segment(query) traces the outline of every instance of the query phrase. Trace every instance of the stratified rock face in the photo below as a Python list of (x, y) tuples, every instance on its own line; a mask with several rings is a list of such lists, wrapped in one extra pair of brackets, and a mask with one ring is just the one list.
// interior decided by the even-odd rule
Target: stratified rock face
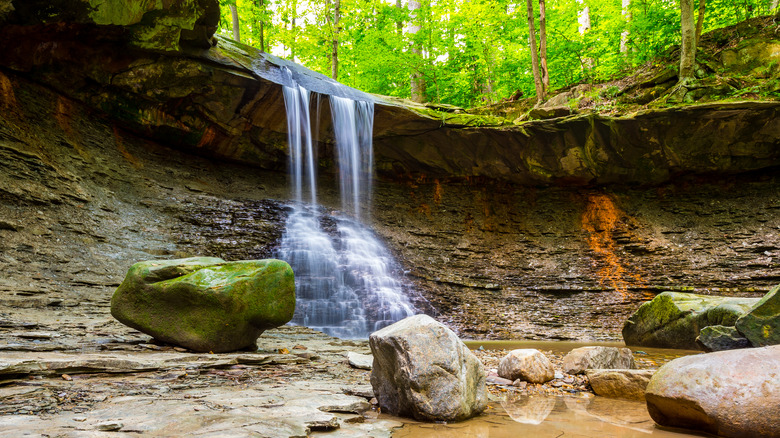
[(147, 261), (134, 264), (111, 299), (111, 314), (121, 322), (150, 335), (159, 340), (203, 352), (226, 352), (253, 346), (258, 336), (265, 330), (285, 324), (292, 318), (295, 308), (294, 276), (289, 264), (279, 260), (267, 260), (226, 262), (220, 258), (204, 257), (173, 260)]
[(651, 370), (619, 369), (620, 370), (602, 369), (592, 369), (586, 371), (589, 382), (595, 394), (604, 397), (617, 398), (644, 401), (645, 390), (649, 382), (655, 371)]
[(583, 347), (574, 349), (567, 354), (564, 358), (562, 367), (564, 372), (570, 374), (580, 374), (589, 369), (632, 369), (636, 368), (632, 352), (629, 348), (624, 348), (593, 346), (594, 347)]
[(661, 367), (651, 380), (646, 390), (646, 399), (650, 416), (660, 425), (700, 430), (726, 437), (780, 437), (780, 422), (777, 418), (777, 410), (780, 405), (780, 345), (755, 349), (727, 351), (684, 357), (672, 361)]
[(780, 344), (780, 285), (774, 288), (762, 298), (744, 315), (736, 321), (736, 327), (738, 331), (748, 339), (753, 346), (764, 346)]
[(33, 25), (57, 23), (68, 23), (89, 24), (101, 26), (123, 26), (128, 44), (138, 48), (154, 50), (175, 51), (180, 49), (180, 43), (205, 48), (211, 47), (209, 40), (214, 33), (219, 21), (219, 6), (217, 0), (180, 0), (173, 2), (138, 0), (125, 1), (121, 0), (60, 0), (52, 1), (26, 0), (15, 4), (15, 13), (9, 14), (3, 12), (4, 6), (0, 5), (0, 20), (5, 15), (13, 24), (24, 25)]
[(707, 352), (737, 349), (751, 347), (750, 343), (747, 338), (741, 335), (735, 327), (730, 327), (718, 325), (703, 327), (699, 335), (696, 340), (699, 345)]
[(544, 383), (553, 379), (555, 373), (554, 366), (546, 356), (538, 350), (534, 349), (518, 349), (509, 352), (499, 363), (498, 372), (499, 376), (512, 381), (519, 379), (533, 383)]
[(629, 345), (664, 348), (695, 349), (701, 348), (695, 341), (702, 327), (715, 325), (734, 326), (738, 318), (746, 313), (758, 299), (752, 298), (733, 298), (671, 292), (663, 292), (650, 301), (641, 305), (625, 324), (622, 333), (625, 343)]
[(371, 382), (379, 404), (384, 412), (425, 421), (457, 421), (464, 420), (479, 414), (486, 408), (487, 394), (484, 369), (480, 362), (450, 329), (426, 315), (416, 315), (400, 321), (371, 334), (369, 340), (374, 359)]

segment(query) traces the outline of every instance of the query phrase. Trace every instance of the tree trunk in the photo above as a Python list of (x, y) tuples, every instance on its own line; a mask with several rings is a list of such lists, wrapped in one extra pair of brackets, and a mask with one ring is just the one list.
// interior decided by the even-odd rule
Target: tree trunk
[(408, 32), (411, 36), (412, 41), (410, 51), (417, 56), (418, 65), (414, 67), (414, 70), (411, 75), (411, 100), (420, 103), (424, 102), (425, 98), (425, 80), (420, 69), (422, 62), (422, 44), (418, 43), (415, 39), (416, 34), (421, 30), (421, 26), (422, 18), (418, 15), (421, 5), (420, 0), (409, 0), (408, 5), (408, 9), (410, 12), (410, 24), (408, 27)]
[(780, 0), (772, 0), (770, 7), (770, 13), (775, 13), (779, 12), (778, 10), (778, 6), (780, 6)]
[(630, 34), (628, 27), (632, 19), (632, 15), (630, 10), (631, 0), (622, 0), (622, 14), (625, 18), (626, 25), (626, 29), (621, 33), (620, 48), (620, 52), (624, 54), (628, 53), (628, 38)]
[(699, 0), (698, 16), (696, 24), (695, 42), (698, 47), (698, 45), (702, 34), (704, 15), (705, 17), (706, 0)]
[(581, 35), (584, 35), (587, 31), (591, 29), (591, 22), (590, 18), (589, 7), (585, 6), (578, 14), (578, 22), (579, 26), (578, 30)]
[[(259, 33), (259, 37), (260, 51), (265, 53), (264, 36), (264, 22), (262, 18), (258, 21)], [(264, 0), (258, 0), (257, 3), (258, 8), (261, 10), (261, 14), (265, 12)]]
[(291, 1), (291, 41), (290, 45), (291, 55), (291, 59), (294, 63), (295, 61), (296, 33), (296, 27), (297, 5), (297, 1)]
[[(397, 31), (398, 37), (402, 36), (403, 32), (403, 22), (404, 21), (400, 20), (396, 22)], [(402, 4), (401, 0), (396, 0), (396, 7), (400, 9), (402, 9)]]
[(539, 47), (540, 55), (540, 72), (543, 89), (543, 96), (546, 98), (547, 91), (549, 90), (549, 76), (547, 64), (547, 49), (546, 26), (546, 19), (545, 0), (539, 0), (540, 12), (540, 43)]
[(233, 39), (237, 42), (240, 42), (240, 29), (239, 16), (237, 10), (236, 4), (232, 2), (229, 6), (231, 12), (232, 22)]
[(679, 82), (683, 83), (694, 77), (694, 71), (696, 47), (696, 41), (694, 15), (693, 0), (681, 0), (681, 19), (682, 43), (680, 61)]
[(540, 74), (538, 54), (536, 43), (534, 19), (533, 0), (527, 0), (527, 12), (529, 32), (529, 43), (532, 61), (532, 68), (536, 92), (537, 104), (542, 103), (544, 98), (544, 88)]
[(332, 52), (331, 56), (332, 66), (332, 79), (337, 80), (338, 76), (338, 48), (340, 28), (339, 26), (340, 18), (340, 0), (334, 0), (333, 17), (333, 29)]

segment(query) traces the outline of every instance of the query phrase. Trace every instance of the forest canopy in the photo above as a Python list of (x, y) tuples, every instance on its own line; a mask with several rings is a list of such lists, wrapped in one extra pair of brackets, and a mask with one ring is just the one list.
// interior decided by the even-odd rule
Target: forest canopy
[[(277, 56), (292, 60), (351, 86), (368, 92), (430, 102), (472, 107), (490, 104), (505, 98), (536, 95), (529, 38), (530, 29), (535, 28), (534, 41), (540, 43), (540, 6), (545, 9), (546, 59), (550, 90), (576, 83), (607, 81), (681, 44), (680, 0), (530, 0), (526, 2), (494, 0), (221, 0), (221, 20), (219, 33)], [(693, 0), (695, 15), (701, 17), (699, 34), (751, 18), (777, 12), (779, 0)], [(529, 25), (529, 10), (535, 20)]]

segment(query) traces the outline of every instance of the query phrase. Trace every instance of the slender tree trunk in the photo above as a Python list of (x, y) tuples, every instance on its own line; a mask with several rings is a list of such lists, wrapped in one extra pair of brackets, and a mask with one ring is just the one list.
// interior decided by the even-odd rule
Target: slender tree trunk
[(626, 25), (626, 29), (621, 33), (620, 48), (620, 52), (624, 54), (628, 53), (628, 38), (630, 34), (628, 27), (630, 25), (632, 18), (631, 9), (630, 11), (631, 0), (622, 0), (622, 14), (625, 18)]
[(699, 0), (698, 16), (696, 24), (695, 42), (698, 47), (698, 45), (702, 34), (704, 15), (705, 17), (706, 0)]
[[(264, 36), (264, 22), (262, 17), (259, 21), (258, 19), (259, 37), (260, 51), (265, 53)], [(264, 14), (265, 10), (264, 0), (257, 0), (256, 4), (261, 11), (262, 14)]]
[(771, 4), (770, 5), (770, 13), (777, 13), (778, 11), (778, 6), (780, 6), (780, 0), (772, 0)]
[[(402, 36), (403, 32), (403, 22), (404, 21), (400, 20), (396, 22), (397, 31), (398, 37)], [(396, 0), (396, 6), (398, 9), (402, 9), (402, 4), (401, 0)]]
[(543, 89), (543, 96), (546, 100), (546, 95), (549, 88), (549, 75), (547, 63), (547, 49), (546, 26), (546, 17), (545, 0), (539, 0), (540, 12), (540, 43), (539, 47), (540, 55), (540, 72)]
[(290, 47), (291, 51), (291, 59), (294, 63), (295, 61), (296, 35), (296, 28), (297, 6), (297, 1), (291, 1), (291, 43)]
[(410, 51), (416, 55), (418, 63), (411, 75), (411, 100), (421, 103), (425, 100), (425, 80), (420, 69), (422, 62), (422, 44), (415, 41), (415, 37), (421, 29), (422, 18), (419, 14), (421, 8), (421, 4), (419, 0), (409, 0), (408, 4), (408, 8), (410, 12), (410, 24), (408, 30), (412, 40)]
[(536, 43), (533, 4), (533, 0), (527, 0), (527, 16), (529, 31), (529, 45), (531, 53), (533, 74), (536, 91), (537, 104), (542, 103), (544, 98), (544, 87), (541, 79), (539, 65), (539, 60)]
[(584, 35), (587, 31), (591, 29), (591, 24), (589, 7), (585, 6), (578, 14), (578, 22), (579, 26), (578, 30), (581, 35)]
[(229, 6), (231, 13), (232, 21), (232, 25), (233, 39), (238, 42), (241, 42), (240, 35), (240, 26), (239, 17), (236, 4), (232, 2)]
[(339, 37), (340, 29), (339, 25), (340, 19), (340, 0), (334, 0), (333, 17), (333, 29), (332, 52), (331, 56), (332, 78), (337, 81), (338, 75), (338, 53)]
[(679, 81), (682, 83), (694, 77), (694, 71), (696, 47), (696, 41), (694, 15), (693, 0), (681, 0), (681, 20), (682, 42), (680, 62)]

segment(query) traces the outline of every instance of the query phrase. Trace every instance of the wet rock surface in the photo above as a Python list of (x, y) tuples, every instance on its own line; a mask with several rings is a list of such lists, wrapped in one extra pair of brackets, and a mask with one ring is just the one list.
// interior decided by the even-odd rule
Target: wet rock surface
[(586, 370), (586, 375), (595, 394), (604, 397), (617, 398), (633, 400), (645, 402), (645, 389), (656, 370), (642, 370), (632, 369), (610, 370), (605, 369), (597, 370)]
[(632, 369), (636, 368), (633, 354), (630, 349), (626, 348), (607, 347), (599, 346), (588, 346), (574, 349), (564, 357), (562, 368), (565, 373), (574, 374), (581, 374), (590, 369)]
[(743, 315), (736, 322), (736, 328), (742, 335), (748, 339), (753, 346), (757, 347), (780, 344), (780, 284), (774, 288), (757, 302)]
[(780, 346), (718, 352), (680, 358), (666, 364), (653, 376), (646, 390), (648, 409), (653, 419), (661, 425), (701, 430), (724, 437), (742, 437), (746, 436), (767, 437), (780, 435), (780, 425), (776, 417), (776, 407), (780, 402), (780, 380), (777, 373), (780, 368)]

